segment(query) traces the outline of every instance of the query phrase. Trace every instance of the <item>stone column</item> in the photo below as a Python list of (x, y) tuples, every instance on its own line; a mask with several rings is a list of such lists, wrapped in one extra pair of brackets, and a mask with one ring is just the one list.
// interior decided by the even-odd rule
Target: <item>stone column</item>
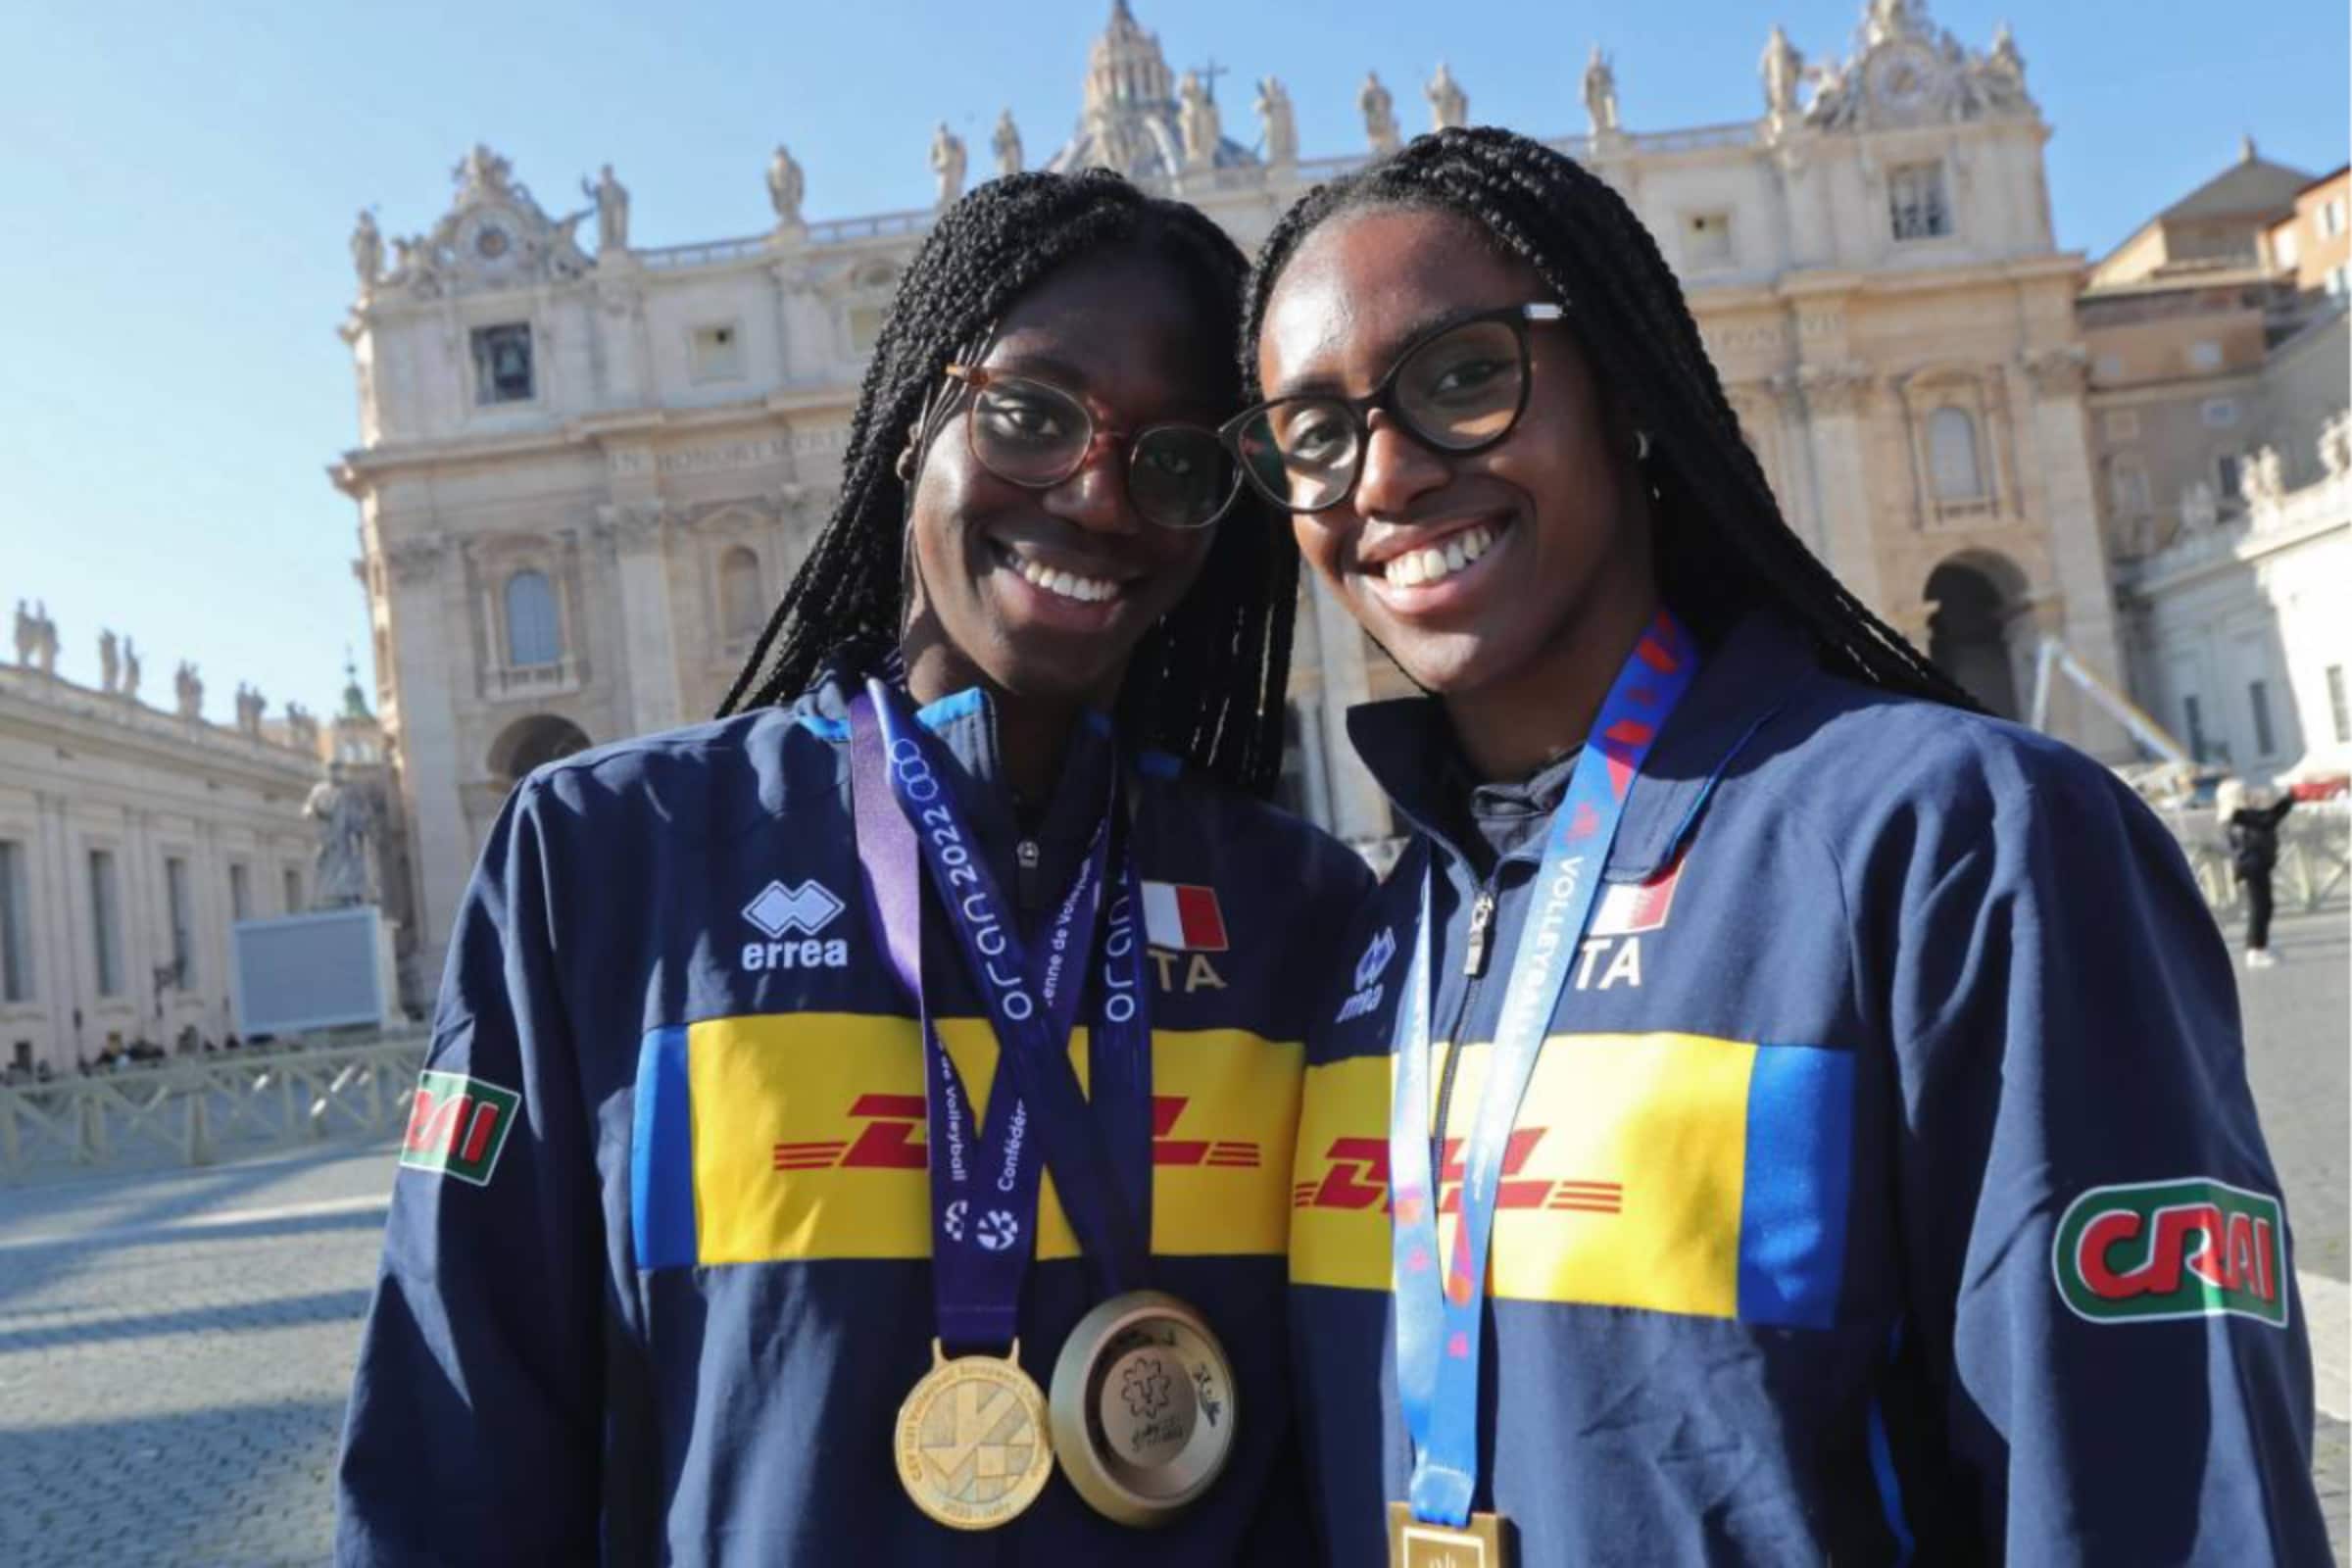
[(1327, 825), (1334, 834), (1353, 844), (1389, 836), (1393, 830), (1386, 800), (1348, 744), (1345, 718), (1347, 710), (1370, 698), (1361, 629), (1319, 578), (1309, 578), (1315, 632), (1320, 652), (1320, 700), (1316, 710), (1301, 714), (1305, 722), (1321, 722), (1331, 817)]
[[(419, 915), (419, 970), (437, 981), (454, 918), (479, 850), (458, 798), (461, 780), (483, 770), (486, 760), (462, 757), (452, 683), (465, 673), (452, 667), (474, 643), (463, 625), (446, 612), (447, 586), (442, 573), (450, 552), (437, 533), (394, 541), (383, 548), (395, 664), (393, 678), (399, 723), (399, 790), (413, 838)], [(265, 874), (276, 876), (278, 868), (273, 860)]]
[(1878, 383), (1860, 367), (1813, 366), (1799, 370), (1796, 379), (1807, 409), (1807, 432), (1816, 491), (1818, 546), (1830, 567), (1863, 603), (1882, 615), (1892, 608), (1882, 583), (1871, 525), (1865, 447), (1866, 420)]
[[(2127, 685), (2104, 543), (2099, 523), (2083, 406), (2087, 352), (2081, 344), (2067, 344), (2028, 357), (2023, 367), (2034, 392), (2024, 443), (2034, 453), (2041, 477), (2042, 520), (2063, 613), (2059, 632), (2079, 661), (2122, 692)], [(2096, 705), (2085, 700), (2074, 703), (2075, 723), (2054, 727), (2062, 738), (2106, 761), (2130, 760), (2140, 754), (2127, 731)]]
[(621, 691), (625, 734), (639, 734), (676, 726), (682, 711), (675, 646), (663, 550), (663, 508), (659, 501), (602, 505), (597, 513), (596, 537), (611, 551), (618, 592), (618, 616), (624, 667)]

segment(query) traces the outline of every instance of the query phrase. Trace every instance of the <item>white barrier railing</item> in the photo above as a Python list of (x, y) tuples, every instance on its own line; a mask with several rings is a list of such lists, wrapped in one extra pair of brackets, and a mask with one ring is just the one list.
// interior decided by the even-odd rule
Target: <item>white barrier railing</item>
[(209, 1164), (225, 1153), (299, 1147), (340, 1134), (378, 1135), (399, 1130), (429, 1042), (422, 1033), (352, 1045), (179, 1057), (87, 1077), (0, 1087), (0, 1179), (17, 1180), (38, 1169), (72, 1165), (97, 1169), (141, 1163)]

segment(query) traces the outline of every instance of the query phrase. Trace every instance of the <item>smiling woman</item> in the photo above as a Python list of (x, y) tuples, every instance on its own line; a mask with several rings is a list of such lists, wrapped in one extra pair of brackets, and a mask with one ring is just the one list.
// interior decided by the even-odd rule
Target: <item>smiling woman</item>
[(1292, 1431), (1283, 1310), (1292, 1148), (1312, 985), (1369, 876), (1348, 850), (1263, 803), (1277, 776), (1297, 553), (1244, 487), (1214, 432), (1235, 409), (1241, 256), (1207, 220), (1101, 172), (991, 183), (945, 212), (901, 283), (855, 417), (840, 508), (762, 634), (720, 720), (554, 760), (522, 780), (492, 835), (455, 934), (426, 1089), (457, 1115), (417, 1118), (407, 1141), (341, 1464), (340, 1562), (835, 1562), (845, 1518), (873, 1562), (1295, 1563), (1306, 1550), (1304, 1501), (1284, 1476)]
[[(1492, 1561), (1507, 1540), (1517, 1562), (2326, 1561), (2311, 1484), (2308, 1351), (2295, 1325), (2277, 1186), (2247, 1090), (2229, 961), (2167, 830), (2103, 768), (2042, 737), (1997, 723), (1853, 597), (1789, 532), (1730, 410), (1672, 273), (1622, 199), (1568, 157), (1500, 129), (1443, 131), (1305, 198), (1273, 230), (1254, 275), (1248, 364), (1269, 398), (1223, 426), (1255, 491), (1286, 511), (1316, 574), (1429, 695), (1350, 712), (1350, 738), (1416, 835), (1342, 947), (1361, 957), (1309, 1037), (1291, 1244), (1303, 1419), (1329, 1563)], [(1979, 491), (1968, 416), (1929, 432), (1954, 494)], [(2163, 1420), (2115, 1420), (2149, 1389), (2166, 1390)]]

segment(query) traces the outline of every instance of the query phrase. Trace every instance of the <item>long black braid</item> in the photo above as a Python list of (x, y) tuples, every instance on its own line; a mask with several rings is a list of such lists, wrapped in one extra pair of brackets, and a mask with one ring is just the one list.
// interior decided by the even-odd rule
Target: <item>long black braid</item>
[(1658, 495), (1657, 560), (1662, 594), (1703, 638), (1718, 634), (1748, 608), (1777, 604), (1808, 628), (1825, 668), (1885, 687), (1974, 710), (1979, 703), (1850, 593), (1788, 526), (1732, 411), (1678, 282), (1651, 236), (1616, 192), (1571, 158), (1500, 127), (1428, 133), (1365, 170), (1316, 188), (1290, 209), (1264, 242), (1250, 278), (1244, 325), (1243, 375), (1255, 396), (1257, 345), (1270, 293), (1304, 237), (1337, 214), (1369, 207), (1446, 211), (1471, 220), (1536, 271), (1553, 297), (1570, 306), (1569, 319), (1601, 386), (1652, 442), (1642, 472)]
[[(930, 414), (948, 363), (970, 351), (1017, 299), (1065, 263), (1104, 253), (1147, 257), (1171, 269), (1195, 298), (1211, 365), (1236, 364), (1246, 259), (1223, 230), (1191, 207), (1150, 197), (1108, 170), (1070, 174), (1023, 173), (981, 184), (942, 215), (904, 274), (872, 355), (850, 426), (841, 494), (835, 510), (719, 708), (721, 715), (792, 699), (835, 657), (868, 658), (893, 645), (901, 628), (906, 486), (895, 467), (910, 429)], [(1137, 648), (1119, 700), (1122, 729), (1251, 794), (1268, 795), (1279, 774), (1298, 563), (1294, 539), (1246, 494), (1222, 521), (1195, 586)], [(1240, 406), (1239, 378), (1214, 390), (1229, 406)]]

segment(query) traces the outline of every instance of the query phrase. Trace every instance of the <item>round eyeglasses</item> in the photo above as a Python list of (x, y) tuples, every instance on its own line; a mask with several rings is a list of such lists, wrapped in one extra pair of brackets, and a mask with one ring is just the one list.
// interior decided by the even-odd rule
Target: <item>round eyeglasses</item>
[[(944, 373), (974, 389), (965, 423), (970, 455), (989, 472), (1011, 483), (1040, 490), (1061, 483), (1080, 469), (1100, 440), (1120, 440), (1125, 432), (1098, 428), (1089, 411), (1076, 397), (1041, 380), (950, 363)], [(1190, 530), (1211, 526), (1228, 511), (1242, 486), (1235, 460), (1215, 431), (1202, 426), (1163, 422), (1126, 437), (1125, 482), (1131, 503), (1145, 520), (1164, 528)]]
[(1557, 304), (1535, 303), (1498, 309), (1442, 325), (1407, 346), (1372, 392), (1361, 399), (1315, 393), (1275, 399), (1250, 408), (1225, 424), (1219, 433), (1252, 486), (1274, 505), (1292, 513), (1314, 514), (1338, 506), (1354, 492), (1370, 436), (1369, 414), (1381, 409), (1425, 446), (1448, 454), (1473, 454), (1505, 438), (1526, 410), (1530, 383), (1529, 323), (1562, 321), (1566, 310)]

